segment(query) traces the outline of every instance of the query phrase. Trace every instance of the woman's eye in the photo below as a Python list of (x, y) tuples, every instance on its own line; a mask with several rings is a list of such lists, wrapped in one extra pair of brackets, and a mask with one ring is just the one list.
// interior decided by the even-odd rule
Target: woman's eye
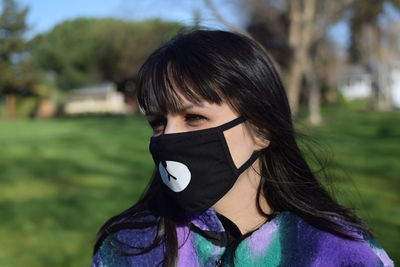
[(201, 120), (206, 119), (204, 116), (196, 114), (186, 114), (185, 117), (185, 121), (191, 123), (191, 122), (193, 123)]
[[(153, 131), (153, 134), (157, 135), (163, 133), (167, 125), (167, 119), (162, 117), (157, 118), (157, 117), (153, 118), (148, 118), (148, 122), (151, 127)], [(207, 118), (201, 115), (197, 114), (185, 114), (183, 117), (184, 122), (183, 121), (180, 123), (185, 123), (188, 127), (197, 127), (201, 126), (203, 121), (208, 119)], [(179, 127), (183, 127), (183, 125)]]

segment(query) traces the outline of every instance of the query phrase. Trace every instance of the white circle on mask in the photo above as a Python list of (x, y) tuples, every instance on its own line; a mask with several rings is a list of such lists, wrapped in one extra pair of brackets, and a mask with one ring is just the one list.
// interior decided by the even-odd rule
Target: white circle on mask
[(166, 168), (163, 165), (161, 161), (158, 167), (161, 178), (165, 185), (169, 187), (172, 191), (177, 192), (183, 191), (189, 184), (191, 179), (191, 174), (187, 166), (182, 163), (174, 161), (165, 161)]

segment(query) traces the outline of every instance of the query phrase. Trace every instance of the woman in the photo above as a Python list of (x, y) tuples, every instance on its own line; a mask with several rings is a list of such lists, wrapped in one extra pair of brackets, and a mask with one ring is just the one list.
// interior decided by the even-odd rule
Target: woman
[(150, 139), (150, 150), (156, 166), (156, 170), (148, 188), (139, 201), (129, 209), (109, 219), (99, 231), (94, 252), (93, 266), (343, 266), (393, 266), (392, 262), (384, 251), (372, 240), (368, 227), (354, 214), (334, 201), (317, 180), (296, 143), (291, 115), (285, 91), (278, 75), (266, 53), (256, 42), (242, 35), (224, 31), (197, 30), (179, 34), (151, 54), (138, 73), (138, 102), (155, 133)]

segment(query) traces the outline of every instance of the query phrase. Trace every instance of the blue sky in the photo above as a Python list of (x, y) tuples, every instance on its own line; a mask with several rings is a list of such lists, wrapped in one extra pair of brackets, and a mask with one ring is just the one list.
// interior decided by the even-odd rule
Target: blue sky
[[(28, 35), (32, 36), (38, 33), (50, 30), (53, 26), (62, 21), (80, 16), (95, 17), (114, 17), (132, 20), (140, 20), (157, 17), (167, 20), (172, 20), (179, 21), (185, 24), (193, 24), (193, 10), (198, 9), (201, 13), (206, 25), (218, 28), (223, 28), (223, 26), (213, 19), (209, 11), (204, 5), (202, 0), (147, 0), (76, 0), (19, 0), (20, 4), (30, 6), (28, 21), (32, 28)], [(229, 5), (220, 5), (219, 7), (224, 16), (234, 24), (240, 24), (240, 20)], [(214, 2), (218, 5), (221, 1), (217, 1)]]
[[(65, 20), (81, 16), (90, 17), (114, 17), (132, 20), (140, 20), (158, 17), (167, 20), (171, 20), (178, 21), (184, 24), (193, 24), (193, 11), (196, 9), (200, 11), (204, 25), (214, 28), (220, 28), (224, 29), (224, 26), (214, 19), (207, 7), (205, 7), (203, 0), (51, 0), (17, 0), (20, 4), (29, 6), (30, 10), (28, 18), (28, 22), (31, 28), (27, 35), (28, 38), (40, 33), (50, 30), (53, 26)], [(236, 9), (225, 0), (214, 0), (214, 2), (226, 20), (238, 26), (243, 25), (244, 19)], [(348, 42), (348, 26), (344, 23), (340, 23), (333, 28), (332, 33), (340, 44), (345, 46)]]

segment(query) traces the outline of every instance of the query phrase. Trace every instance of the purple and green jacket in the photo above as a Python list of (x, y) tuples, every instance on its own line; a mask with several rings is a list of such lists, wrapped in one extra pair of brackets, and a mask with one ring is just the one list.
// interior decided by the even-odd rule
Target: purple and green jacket
[[(352, 241), (315, 228), (294, 213), (286, 211), (282, 212), (253, 232), (239, 243), (236, 249), (234, 258), (230, 257), (232, 241), (241, 235), (236, 226), (226, 218), (215, 212), (212, 208), (203, 212), (193, 213), (188, 217), (187, 223), (177, 226), (178, 248), (178, 267), (217, 266), (309, 266), (331, 267), (336, 266), (394, 266), (393, 262), (382, 248), (372, 239), (367, 236), (352, 232), (353, 235), (363, 239), (359, 241)], [(115, 247), (122, 249), (126, 253), (138, 253), (138, 249), (128, 248), (117, 242), (113, 242), (111, 236), (131, 246), (145, 247), (151, 244), (155, 236), (156, 231), (155, 227), (144, 229), (128, 229), (119, 231), (106, 238), (93, 258), (92, 267), (155, 266), (162, 261), (166, 250), (163, 243), (146, 254), (135, 256), (126, 256), (120, 255)]]

